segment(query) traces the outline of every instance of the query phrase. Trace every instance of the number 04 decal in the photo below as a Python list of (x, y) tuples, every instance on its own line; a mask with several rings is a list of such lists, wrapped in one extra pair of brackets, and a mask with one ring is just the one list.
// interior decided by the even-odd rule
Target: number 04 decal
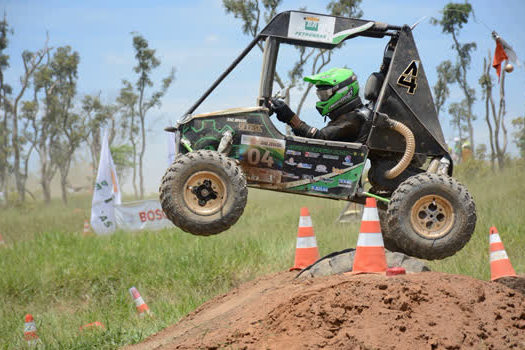
[(248, 150), (247, 155), (247, 159), (249, 164), (255, 166), (261, 163), (265, 164), (266, 166), (271, 168), (274, 164), (274, 160), (269, 151), (265, 150), (261, 158), (261, 152), (256, 148), (252, 148)]
[(417, 89), (417, 85), (418, 69), (419, 61), (413, 60), (411, 62), (399, 77), (396, 84), (407, 88), (407, 93), (413, 95)]

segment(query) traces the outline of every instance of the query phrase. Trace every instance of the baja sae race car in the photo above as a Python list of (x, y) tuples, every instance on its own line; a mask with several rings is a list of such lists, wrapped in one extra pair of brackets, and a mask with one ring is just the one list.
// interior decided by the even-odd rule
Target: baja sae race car
[[(242, 214), (247, 200), (247, 186), (263, 189), (363, 203), (368, 195), (377, 199), (385, 245), (387, 249), (426, 259), (441, 259), (454, 254), (468, 242), (475, 228), (476, 218), (475, 204), (467, 189), (451, 177), (453, 168), (433, 101), (430, 88), (409, 26), (397, 26), (379, 22), (296, 11), (287, 11), (276, 15), (273, 19), (175, 125), (164, 130), (176, 133), (176, 158), (163, 177), (159, 192), (162, 208), (169, 219), (182, 230), (198, 235), (210, 235), (222, 232), (235, 223)], [(369, 132), (365, 143), (352, 143), (285, 136), (277, 130), (269, 116), (268, 101), (272, 96), (273, 82), (280, 43), (332, 50), (344, 41), (358, 36), (373, 38), (390, 37), (379, 71), (370, 74), (363, 94), (368, 103), (364, 118)], [(192, 115), (195, 110), (260, 40), (265, 42), (259, 94), (256, 107), (234, 108), (216, 112)], [(363, 174), (367, 159), (370, 163), (368, 178), (372, 188), (365, 192)]]

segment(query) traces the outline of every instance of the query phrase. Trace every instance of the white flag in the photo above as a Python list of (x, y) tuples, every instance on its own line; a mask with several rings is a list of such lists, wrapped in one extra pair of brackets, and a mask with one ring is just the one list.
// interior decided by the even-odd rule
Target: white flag
[(93, 195), (91, 217), (91, 225), (94, 231), (98, 234), (111, 234), (116, 228), (116, 223), (114, 205), (121, 203), (121, 196), (114, 164), (111, 155), (108, 142), (108, 134), (106, 129), (103, 138), (99, 166)]

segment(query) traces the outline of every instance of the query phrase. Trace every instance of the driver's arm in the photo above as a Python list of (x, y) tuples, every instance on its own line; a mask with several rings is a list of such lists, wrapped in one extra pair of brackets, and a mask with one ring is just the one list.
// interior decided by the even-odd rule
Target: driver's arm
[(296, 115), (289, 107), (284, 101), (276, 99), (269, 99), (269, 106), (272, 112), (275, 112), (279, 121), (286, 123), (291, 126), (293, 131), (295, 135), (303, 137), (314, 138), (324, 138), (323, 136), (317, 128), (309, 126)]
[(292, 127), (292, 130), (296, 136), (306, 137), (309, 138), (313, 138), (326, 139), (322, 133), (316, 128), (310, 126), (303, 121), (296, 115), (294, 115), (288, 124)]

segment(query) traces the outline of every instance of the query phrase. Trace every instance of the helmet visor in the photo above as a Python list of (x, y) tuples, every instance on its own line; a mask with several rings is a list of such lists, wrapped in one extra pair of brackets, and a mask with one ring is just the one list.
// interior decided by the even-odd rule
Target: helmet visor
[(320, 101), (325, 101), (329, 99), (332, 95), (332, 88), (330, 87), (319, 87), (316, 91), (316, 93)]

